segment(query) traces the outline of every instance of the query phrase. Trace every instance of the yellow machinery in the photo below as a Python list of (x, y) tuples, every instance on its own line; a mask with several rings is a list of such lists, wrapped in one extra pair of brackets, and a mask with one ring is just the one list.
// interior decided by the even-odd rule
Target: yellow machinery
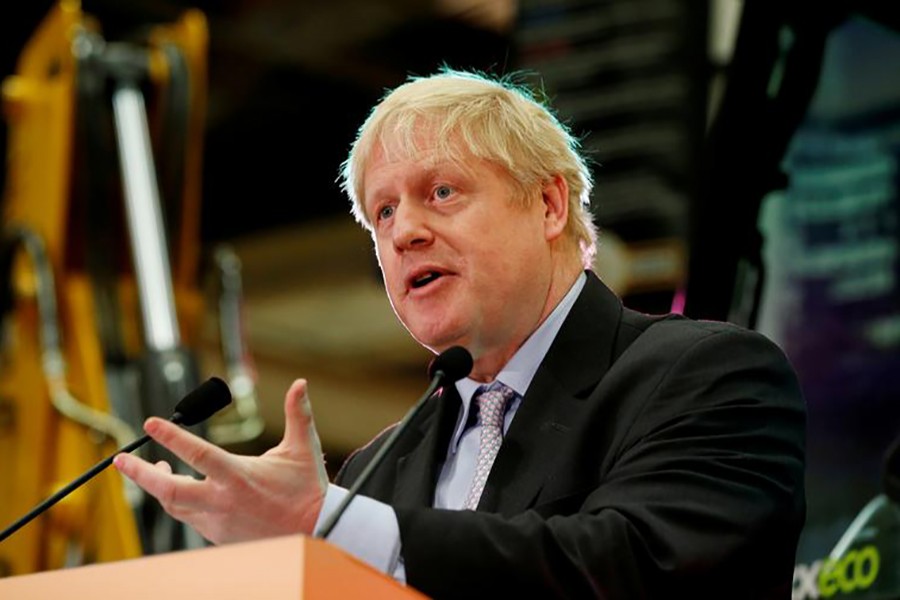
[[(199, 278), (201, 251), (199, 240), (201, 142), (205, 103), (207, 28), (203, 13), (188, 10), (174, 23), (153, 25), (132, 40), (105, 41), (97, 20), (83, 13), (77, 0), (65, 0), (54, 6), (21, 53), (16, 74), (3, 82), (3, 110), (9, 126), (7, 187), (3, 198), (0, 270), (5, 277), (0, 302), (3, 320), (0, 354), (0, 528), (4, 527), (118, 447), (134, 439), (146, 415), (168, 415), (176, 402), (199, 382), (196, 349), (204, 307)], [(107, 470), (0, 545), (0, 577), (203, 545), (198, 535), (169, 518), (112, 470)], [(236, 257), (223, 248), (213, 258), (220, 275), (222, 340), (236, 407), (204, 431), (220, 444), (248, 439), (261, 433), (247, 358), (239, 333), (240, 272)], [(145, 456), (152, 460), (169, 458), (153, 447)]]

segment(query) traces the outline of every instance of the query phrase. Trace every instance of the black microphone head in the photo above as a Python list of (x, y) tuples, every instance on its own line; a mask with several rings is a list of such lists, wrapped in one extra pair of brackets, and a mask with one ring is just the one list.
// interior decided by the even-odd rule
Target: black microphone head
[(469, 351), (460, 346), (454, 346), (449, 348), (434, 358), (429, 365), (428, 374), (430, 378), (434, 378), (440, 374), (444, 384), (453, 383), (469, 375), (473, 367), (473, 358)]
[(226, 383), (218, 378), (212, 377), (186, 395), (175, 407), (175, 415), (180, 417), (175, 422), (186, 426), (190, 426), (200, 423), (231, 403), (231, 393)]

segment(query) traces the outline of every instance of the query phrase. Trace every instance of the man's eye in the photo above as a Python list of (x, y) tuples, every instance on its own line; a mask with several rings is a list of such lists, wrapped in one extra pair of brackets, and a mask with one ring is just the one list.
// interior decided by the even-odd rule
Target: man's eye
[(444, 200), (448, 198), (452, 195), (454, 190), (451, 187), (444, 185), (436, 187), (434, 194), (436, 198), (440, 200)]
[(394, 207), (390, 205), (386, 205), (379, 209), (377, 216), (379, 221), (389, 218), (393, 215), (394, 211)]

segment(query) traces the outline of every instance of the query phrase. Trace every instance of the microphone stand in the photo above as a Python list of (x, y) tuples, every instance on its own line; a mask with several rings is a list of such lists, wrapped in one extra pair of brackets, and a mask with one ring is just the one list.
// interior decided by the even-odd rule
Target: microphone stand
[[(226, 383), (216, 377), (212, 377), (184, 397), (175, 407), (175, 411), (168, 420), (177, 425), (191, 426), (203, 421), (231, 402), (231, 394)], [(25, 525), (54, 505), (109, 466), (118, 454), (131, 452), (147, 443), (151, 438), (148, 434), (122, 447), (116, 452), (100, 461), (76, 479), (38, 505), (21, 518), (0, 533), (0, 542), (2, 542)]]
[(388, 438), (381, 446), (349, 489), (348, 493), (337, 507), (329, 516), (313, 537), (324, 539), (328, 536), (350, 503), (393, 447), (400, 436), (406, 429), (408, 425), (421, 410), (429, 399), (434, 393), (445, 376), (444, 371), (438, 370), (434, 374), (430, 384), (425, 392), (413, 407), (393, 430)]
[(115, 456), (121, 453), (129, 453), (142, 446), (151, 439), (149, 435), (144, 436), (122, 447), (115, 453), (103, 459), (76, 479), (35, 507), (28, 513), (6, 529), (0, 532), (0, 543), (38, 516), (112, 464)]

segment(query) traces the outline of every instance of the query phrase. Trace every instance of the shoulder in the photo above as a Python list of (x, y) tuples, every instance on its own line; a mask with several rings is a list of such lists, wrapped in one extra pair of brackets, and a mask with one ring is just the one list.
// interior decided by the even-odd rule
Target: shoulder
[(701, 320), (695, 320), (676, 314), (657, 316), (645, 315), (625, 308), (621, 324), (619, 336), (626, 339), (621, 355), (635, 350), (665, 354), (672, 358), (679, 358), (688, 353), (698, 353), (721, 352), (726, 347), (730, 353), (735, 353), (739, 355), (752, 354), (765, 355), (775, 360), (787, 363), (788, 359), (781, 348), (773, 341), (761, 333), (728, 322)]
[(641, 391), (637, 394), (622, 393), (632, 399), (635, 421), (632, 433), (642, 436), (680, 422), (715, 424), (714, 428), (738, 436), (753, 422), (783, 428), (787, 436), (802, 440), (805, 420), (805, 404), (795, 371), (781, 348), (761, 333), (725, 322), (699, 321), (673, 315), (656, 321), (643, 329), (610, 370), (608, 384), (622, 390), (635, 387)]
[(627, 308), (620, 299), (593, 274), (589, 272), (587, 284), (569, 315), (560, 336), (566, 340), (566, 352), (570, 355), (575, 352), (574, 348), (592, 346), (603, 355), (607, 352), (611, 363), (626, 355), (664, 355), (671, 359), (674, 355), (687, 351), (695, 346), (700, 350), (722, 346), (738, 347), (742, 350), (764, 354), (785, 362), (786, 358), (778, 346), (760, 333), (726, 322), (691, 319), (679, 314), (647, 314)]
[(730, 323), (692, 320), (675, 314), (648, 320), (644, 315), (634, 320), (624, 315), (619, 337), (632, 338), (615, 358), (600, 387), (617, 397), (627, 398), (634, 416), (650, 417), (653, 423), (666, 422), (677, 415), (696, 414), (697, 410), (720, 411), (724, 406), (729, 408), (718, 415), (738, 415), (734, 407), (753, 407), (757, 411), (788, 411), (787, 419), (795, 426), (805, 412), (805, 405), (796, 373), (782, 349), (770, 339), (760, 333)]

